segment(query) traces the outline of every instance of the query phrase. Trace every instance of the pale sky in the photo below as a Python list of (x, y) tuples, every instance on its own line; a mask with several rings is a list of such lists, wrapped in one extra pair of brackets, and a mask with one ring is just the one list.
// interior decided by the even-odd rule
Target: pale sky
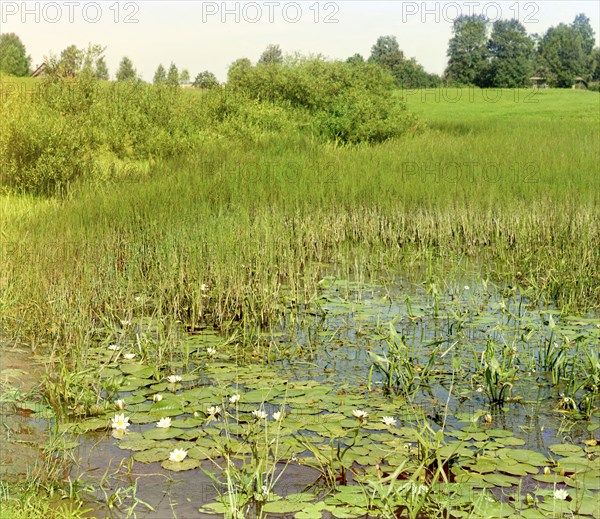
[(529, 33), (544, 33), (548, 28), (561, 22), (571, 23), (577, 14), (583, 12), (589, 17), (596, 33), (596, 46), (600, 41), (600, 1), (541, 1), (427, 1), (374, 0), (298, 1), (170, 1), (160, 0), (114, 1), (45, 1), (31, 2), (0, 0), (0, 33), (13, 32), (18, 34), (32, 58), (32, 66), (38, 65), (51, 52), (57, 54), (70, 44), (85, 48), (90, 42), (107, 46), (105, 56), (112, 78), (123, 55), (129, 57), (144, 80), (151, 81), (157, 66), (161, 63), (167, 68), (172, 61), (181, 69), (187, 68), (193, 78), (199, 71), (210, 70), (221, 80), (225, 80), (228, 67), (236, 59), (246, 57), (255, 62), (268, 44), (277, 42), (285, 52), (321, 53), (332, 59), (344, 59), (358, 52), (367, 58), (376, 39), (383, 35), (395, 35), (406, 57), (414, 57), (430, 72), (442, 73), (446, 64), (446, 51), (453, 20), (457, 14), (484, 13), (491, 19), (519, 18)]

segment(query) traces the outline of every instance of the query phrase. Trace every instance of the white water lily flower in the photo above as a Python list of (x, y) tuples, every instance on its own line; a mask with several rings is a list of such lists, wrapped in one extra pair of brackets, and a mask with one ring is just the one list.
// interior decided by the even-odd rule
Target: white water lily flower
[(152, 398), (152, 401), (155, 403), (160, 402), (163, 398), (164, 397), (160, 394), (154, 394)]
[(395, 426), (397, 422), (395, 418), (388, 416), (383, 416), (381, 420), (382, 423), (387, 426)]
[(464, 289), (466, 291), (470, 290), (470, 288), (467, 284), (466, 286), (465, 284)]
[(211, 347), (208, 347), (206, 351), (209, 356), (213, 356), (216, 355), (217, 351), (217, 350)]
[(279, 411), (272, 413), (273, 420), (274, 419), (276, 421), (280, 420), (283, 416), (281, 412)]
[(169, 428), (171, 425), (172, 421), (170, 417), (162, 417), (156, 425), (157, 428)]
[(186, 457), (188, 452), (182, 449), (175, 449), (170, 453), (169, 457), (169, 461), (175, 462), (179, 462), (183, 461)]
[(240, 399), (240, 395), (238, 394), (234, 394), (229, 398), (229, 402), (232, 404), (233, 404), (237, 403)]
[(124, 354), (123, 357), (128, 360), (131, 360), (135, 358), (135, 354), (133, 353), (126, 353), (128, 354)]
[(553, 495), (554, 499), (562, 500), (566, 500), (569, 496), (568, 491), (565, 489), (556, 489)]
[(173, 384), (181, 381), (182, 379), (183, 378), (179, 375), (171, 375), (167, 377), (168, 382)]
[(116, 414), (111, 423), (112, 428), (118, 431), (126, 431), (130, 424), (129, 422), (129, 418), (127, 416), (126, 418), (124, 414)]
[(257, 410), (252, 411), (252, 415), (258, 420), (267, 418), (267, 413), (264, 411), (259, 409)]
[(117, 351), (121, 348), (117, 345), (115, 344), (107, 346), (109, 347), (107, 348), (112, 351)]
[(119, 410), (123, 410), (125, 406), (125, 403), (123, 399), (119, 399), (115, 401), (115, 407)]
[(368, 415), (368, 413), (363, 410), (353, 410), (352, 414), (353, 414), (354, 417), (361, 421), (365, 421), (367, 419)]
[(476, 389), (476, 392), (480, 393), (483, 392), (483, 388), (482, 386), (478, 386)]
[(211, 406), (207, 408), (207, 413), (212, 416), (217, 416), (219, 415), (221, 411), (221, 407), (219, 406)]

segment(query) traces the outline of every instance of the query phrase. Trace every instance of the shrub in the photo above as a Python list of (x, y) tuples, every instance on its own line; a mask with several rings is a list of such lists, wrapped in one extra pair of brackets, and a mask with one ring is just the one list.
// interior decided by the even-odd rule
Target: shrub
[(230, 87), (241, 91), (250, 97), (259, 100), (264, 100), (307, 110), (314, 116), (317, 132), (326, 138), (346, 142), (358, 142), (362, 141), (379, 142), (401, 134), (415, 123), (415, 119), (408, 115), (404, 103), (394, 96), (394, 81), (390, 73), (372, 63), (352, 64), (311, 60), (292, 65), (258, 65), (254, 67), (244, 67), (244, 71), (230, 76)]

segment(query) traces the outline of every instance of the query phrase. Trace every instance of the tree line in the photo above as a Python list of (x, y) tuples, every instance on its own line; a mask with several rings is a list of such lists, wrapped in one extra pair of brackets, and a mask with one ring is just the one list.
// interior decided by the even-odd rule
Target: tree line
[(445, 79), (450, 83), (474, 85), (481, 87), (521, 87), (530, 84), (531, 75), (544, 79), (550, 87), (569, 87), (573, 85), (575, 78), (580, 77), (586, 81), (600, 81), (600, 48), (594, 48), (595, 35), (589, 19), (583, 14), (578, 14), (571, 24), (562, 23), (555, 27), (551, 27), (543, 36), (527, 34), (525, 27), (516, 20), (498, 20), (490, 27), (489, 21), (481, 15), (461, 16), (455, 20), (453, 26), (453, 36), (449, 42), (448, 53), (449, 62), (445, 74)]
[[(399, 88), (421, 88), (434, 87), (444, 84), (456, 86), (471, 85), (482, 87), (513, 88), (531, 85), (531, 76), (542, 78), (549, 87), (570, 87), (578, 77), (588, 82), (600, 82), (600, 48), (595, 47), (595, 33), (587, 16), (579, 13), (571, 24), (560, 23), (557, 27), (550, 27), (543, 36), (527, 34), (525, 27), (518, 20), (497, 20), (492, 24), (482, 15), (459, 16), (453, 23), (453, 35), (449, 42), (447, 51), (448, 65), (443, 75), (428, 73), (415, 59), (406, 57), (395, 36), (380, 36), (372, 47), (368, 59), (356, 53), (345, 61), (350, 65), (368, 62), (388, 70)], [(45, 58), (46, 74), (59, 77), (74, 77), (80, 74), (87, 74), (99, 80), (110, 80), (110, 75), (103, 55), (106, 48), (93, 44), (84, 50), (72, 45), (62, 51), (59, 56), (51, 55)], [(24, 45), (15, 33), (0, 35), (0, 73), (16, 76), (27, 76), (31, 74), (31, 62)], [(211, 88), (219, 85), (216, 75), (207, 70), (198, 73), (192, 83), (189, 71), (185, 69), (180, 72), (172, 61), (167, 70), (161, 63), (153, 75), (153, 84), (175, 85), (188, 84), (201, 88)], [(257, 66), (293, 63), (297, 56), (284, 56), (279, 45), (270, 44), (257, 60)], [(130, 58), (124, 56), (120, 62), (114, 78), (118, 81), (140, 81), (140, 77)], [(234, 62), (229, 68), (228, 81), (253, 65), (249, 59), (244, 58)]]

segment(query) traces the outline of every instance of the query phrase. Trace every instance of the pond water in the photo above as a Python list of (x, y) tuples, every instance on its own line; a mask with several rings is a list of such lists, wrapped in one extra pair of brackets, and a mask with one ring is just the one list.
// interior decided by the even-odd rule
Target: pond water
[[(95, 516), (125, 517), (133, 505), (137, 517), (209, 517), (206, 512), (221, 513), (220, 494), (252, 503), (252, 511), (284, 512), (293, 517), (364, 517), (369, 505), (373, 516), (421, 507), (423, 518), (429, 507), (446, 508), (453, 517), (511, 516), (519, 512), (528, 517), (555, 517), (573, 512), (599, 518), (600, 471), (598, 465), (600, 364), (599, 359), (600, 320), (595, 316), (568, 316), (550, 308), (536, 308), (517, 290), (474, 279), (444, 287), (401, 280), (383, 284), (368, 284), (329, 277), (322, 279), (319, 297), (307, 312), (291, 303), (287, 321), (262, 332), (258, 346), (242, 348), (239, 338), (229, 340), (208, 329), (184, 337), (170, 361), (159, 366), (139, 337), (152, 338), (152, 330), (143, 319), (123, 329), (123, 337), (113, 349), (102, 339), (90, 355), (99, 366), (98, 377), (119, 387), (111, 399), (124, 399), (123, 411), (111, 405), (99, 416), (61, 426), (61, 431), (78, 439), (72, 476), (95, 482)], [(115, 413), (126, 415), (130, 423), (125, 434), (107, 432)], [(175, 448), (187, 452), (184, 461), (168, 461)], [(385, 503), (383, 489), (393, 489), (396, 503)], [(169, 421), (169, 427), (156, 427), (160, 419)], [(422, 484), (428, 492), (413, 491)]]

